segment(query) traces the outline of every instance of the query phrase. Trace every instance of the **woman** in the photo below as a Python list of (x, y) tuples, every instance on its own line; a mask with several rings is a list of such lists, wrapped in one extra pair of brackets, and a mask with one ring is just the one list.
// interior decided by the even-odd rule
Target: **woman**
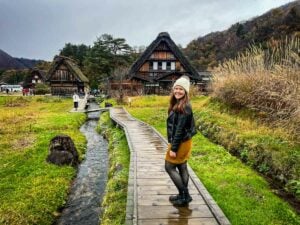
[(79, 102), (79, 96), (76, 91), (75, 93), (74, 91), (73, 97), (72, 95), (73, 99), (74, 107), (77, 112), (77, 110)]
[(165, 159), (165, 168), (171, 179), (180, 193), (178, 195), (170, 196), (169, 199), (175, 206), (183, 206), (192, 201), (192, 199), (189, 193), (188, 188), (189, 174), (187, 168), (187, 161), (191, 154), (192, 140), (191, 141), (192, 136), (196, 134), (195, 124), (192, 110), (188, 97), (190, 86), (190, 81), (188, 76), (182, 76), (174, 83), (171, 95), (167, 121), (168, 148)]

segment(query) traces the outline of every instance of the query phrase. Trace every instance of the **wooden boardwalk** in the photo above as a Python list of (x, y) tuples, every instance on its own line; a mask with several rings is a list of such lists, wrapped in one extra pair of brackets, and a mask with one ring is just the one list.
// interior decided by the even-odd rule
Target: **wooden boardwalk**
[(169, 195), (177, 194), (177, 190), (164, 169), (164, 158), (167, 145), (166, 141), (155, 129), (144, 123), (131, 117), (123, 108), (110, 108), (110, 117), (124, 129), (131, 153), (127, 200), (126, 221), (126, 225), (221, 225), (229, 225), (230, 223), (226, 217), (207, 191), (190, 167), (189, 168), (190, 177), (189, 186), (190, 191), (193, 201), (186, 207), (175, 207), (168, 201)]

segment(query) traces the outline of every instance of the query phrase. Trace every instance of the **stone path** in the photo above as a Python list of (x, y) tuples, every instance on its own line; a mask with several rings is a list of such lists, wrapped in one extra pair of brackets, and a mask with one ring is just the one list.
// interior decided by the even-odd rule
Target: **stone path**
[(131, 153), (127, 200), (126, 221), (126, 225), (221, 225), (229, 225), (230, 223), (191, 168), (189, 167), (190, 178), (189, 187), (193, 200), (188, 207), (174, 207), (168, 200), (169, 195), (176, 194), (177, 190), (164, 169), (164, 157), (167, 144), (166, 140), (153, 128), (144, 123), (133, 118), (122, 108), (110, 108), (110, 118), (124, 128)]

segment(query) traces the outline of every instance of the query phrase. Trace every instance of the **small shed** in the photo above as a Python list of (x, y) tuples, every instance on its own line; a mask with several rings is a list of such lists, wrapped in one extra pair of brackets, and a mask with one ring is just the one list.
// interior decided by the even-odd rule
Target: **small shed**
[(51, 92), (52, 95), (72, 95), (75, 91), (82, 94), (89, 91), (89, 82), (88, 78), (84, 75), (73, 59), (63, 56), (55, 56), (54, 60), (48, 73), (46, 81), (50, 84)]

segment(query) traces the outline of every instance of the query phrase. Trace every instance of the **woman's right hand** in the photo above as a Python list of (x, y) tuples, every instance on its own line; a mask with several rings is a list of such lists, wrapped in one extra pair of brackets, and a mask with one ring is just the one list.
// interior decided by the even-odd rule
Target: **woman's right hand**
[(170, 150), (169, 154), (171, 158), (176, 158), (176, 154), (177, 156), (176, 152), (174, 152)]

